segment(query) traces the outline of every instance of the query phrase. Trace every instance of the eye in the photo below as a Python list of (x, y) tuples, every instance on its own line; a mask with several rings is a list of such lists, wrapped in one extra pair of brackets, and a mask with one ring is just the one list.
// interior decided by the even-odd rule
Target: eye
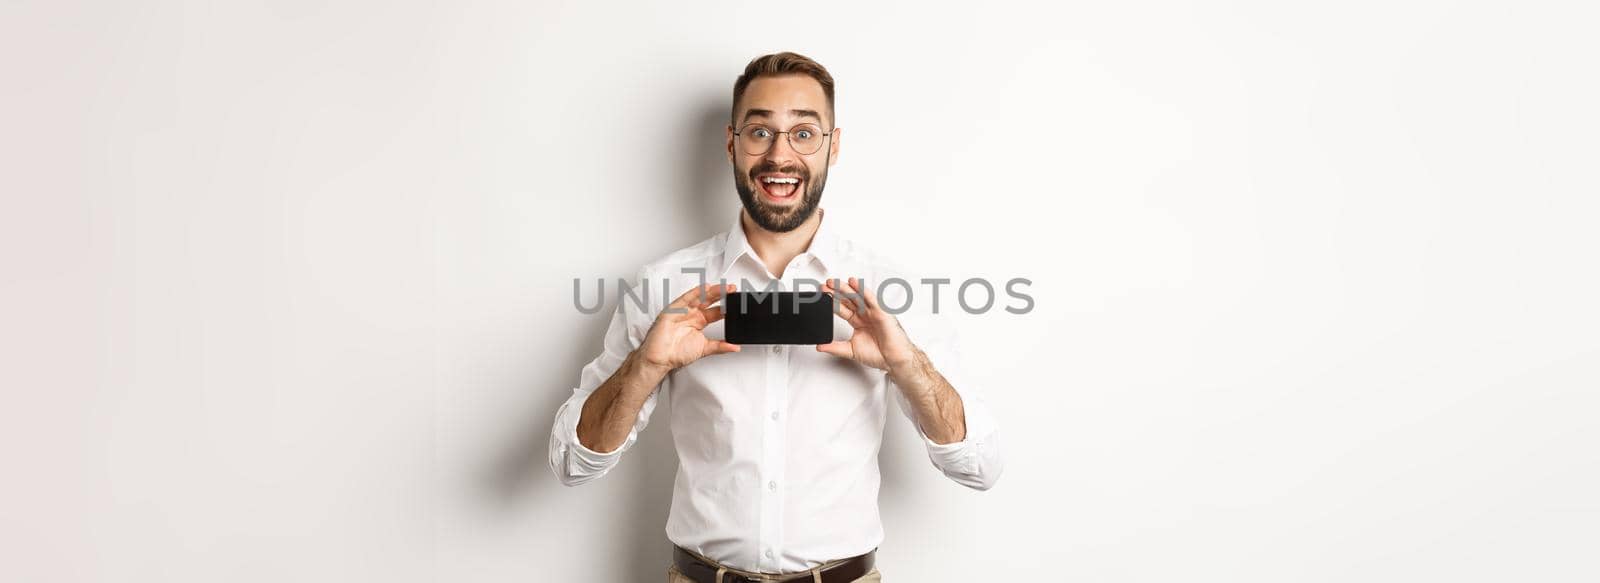
[(752, 136), (758, 138), (763, 138), (763, 139), (772, 137), (772, 132), (768, 128), (762, 127), (758, 127), (751, 130)]
[(804, 140), (808, 140), (814, 137), (814, 133), (809, 129), (800, 129), (795, 132), (795, 136), (800, 139)]

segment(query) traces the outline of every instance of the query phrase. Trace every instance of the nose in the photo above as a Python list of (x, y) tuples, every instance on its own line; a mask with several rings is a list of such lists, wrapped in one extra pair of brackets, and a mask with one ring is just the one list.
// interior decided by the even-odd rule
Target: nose
[(782, 161), (793, 161), (797, 163), (801, 160), (801, 156), (793, 148), (789, 142), (787, 133), (776, 136), (773, 143), (764, 156), (766, 160), (775, 162)]

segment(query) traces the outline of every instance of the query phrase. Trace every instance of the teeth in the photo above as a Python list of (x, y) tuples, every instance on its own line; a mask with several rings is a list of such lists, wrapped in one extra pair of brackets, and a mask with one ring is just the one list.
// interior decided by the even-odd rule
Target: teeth
[(763, 180), (766, 183), (777, 183), (796, 184), (799, 180), (795, 178), (779, 177), (764, 177)]

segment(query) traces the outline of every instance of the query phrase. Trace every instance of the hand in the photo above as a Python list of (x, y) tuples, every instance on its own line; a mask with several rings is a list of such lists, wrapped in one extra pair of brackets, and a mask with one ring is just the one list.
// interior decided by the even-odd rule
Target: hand
[(739, 351), (741, 347), (724, 341), (707, 339), (702, 331), (706, 326), (723, 318), (723, 307), (710, 305), (720, 301), (725, 294), (736, 289), (734, 284), (704, 284), (690, 289), (676, 299), (657, 316), (638, 351), (645, 364), (656, 368), (664, 373), (689, 364), (705, 356)]
[(853, 360), (867, 366), (891, 372), (911, 364), (916, 356), (916, 349), (894, 316), (881, 308), (875, 295), (857, 278), (852, 277), (847, 280), (845, 290), (858, 297), (847, 297), (833, 286), (835, 280), (828, 280), (823, 287), (823, 291), (833, 294), (839, 303), (838, 314), (852, 326), (853, 332), (849, 341), (836, 341), (816, 346), (818, 351)]

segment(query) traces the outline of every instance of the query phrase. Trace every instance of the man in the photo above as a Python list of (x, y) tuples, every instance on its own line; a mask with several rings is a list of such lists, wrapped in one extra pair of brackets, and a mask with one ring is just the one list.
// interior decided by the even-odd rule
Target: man
[[(870, 285), (893, 273), (842, 236), (819, 204), (829, 169), (838, 160), (841, 131), (834, 125), (833, 78), (818, 62), (787, 51), (756, 58), (736, 81), (726, 148), (743, 208), (731, 230), (644, 266), (636, 280), (659, 299), (664, 282), (676, 299), (664, 307), (623, 297), (608, 329), (601, 354), (583, 369), (579, 386), (557, 413), (550, 445), (550, 465), (564, 485), (577, 485), (604, 475), (636, 440), (661, 397), (672, 403), (669, 421), (680, 461), (666, 532), (675, 547), (670, 583), (762, 581), (880, 582), (873, 558), (883, 536), (877, 503), (879, 480), (878, 456), (889, 393), (921, 432), (932, 464), (956, 482), (982, 491), (992, 486), (1003, 468), (996, 427), (976, 390), (955, 377), (949, 346), (941, 340), (918, 345)], [(815, 346), (733, 345), (723, 340), (719, 297), (743, 285), (790, 292), (809, 280), (839, 298), (834, 342)], [(913, 298), (902, 297), (894, 312)]]

